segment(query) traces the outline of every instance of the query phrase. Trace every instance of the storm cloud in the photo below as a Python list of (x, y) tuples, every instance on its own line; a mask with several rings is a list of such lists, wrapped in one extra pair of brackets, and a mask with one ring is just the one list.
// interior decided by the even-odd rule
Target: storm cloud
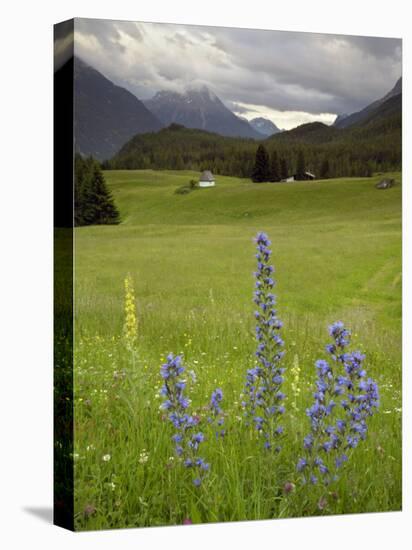
[(75, 19), (75, 53), (117, 84), (125, 87), (141, 99), (148, 99), (160, 90), (182, 91), (187, 85), (197, 82), (205, 83), (234, 111), (247, 117), (266, 116), (279, 125), (287, 128), (306, 121), (319, 120), (331, 123), (337, 114), (354, 112), (388, 92), (401, 74), (401, 61), (402, 51), (400, 39), (276, 31), (84, 19)]

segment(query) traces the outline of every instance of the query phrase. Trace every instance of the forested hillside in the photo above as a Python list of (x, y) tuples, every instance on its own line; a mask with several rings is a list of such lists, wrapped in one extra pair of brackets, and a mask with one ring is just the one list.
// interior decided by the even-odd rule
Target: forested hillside
[[(323, 177), (364, 176), (373, 172), (401, 170), (401, 96), (387, 100), (378, 112), (358, 125), (342, 129), (327, 126), (318, 122), (303, 125), (292, 130), (275, 135), (261, 142), (271, 156), (275, 150), (279, 160), (286, 168), (289, 174), (295, 173), (299, 154), (303, 153), (305, 160), (305, 167), (318, 176), (323, 172)], [(242, 177), (250, 177), (254, 166), (257, 144), (255, 140), (225, 137), (215, 134), (174, 124), (156, 133), (136, 135), (109, 161), (103, 164), (105, 168), (118, 169), (182, 169), (199, 170), (209, 169), (218, 174)], [(327, 163), (327, 172), (323, 169)]]

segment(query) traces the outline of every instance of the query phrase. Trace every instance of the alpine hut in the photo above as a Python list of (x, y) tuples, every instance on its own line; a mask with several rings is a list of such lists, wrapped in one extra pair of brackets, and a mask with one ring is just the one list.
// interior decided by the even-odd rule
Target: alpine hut
[(215, 186), (215, 179), (211, 171), (207, 170), (206, 170), (201, 173), (201, 174), (199, 178), (199, 187), (211, 187)]

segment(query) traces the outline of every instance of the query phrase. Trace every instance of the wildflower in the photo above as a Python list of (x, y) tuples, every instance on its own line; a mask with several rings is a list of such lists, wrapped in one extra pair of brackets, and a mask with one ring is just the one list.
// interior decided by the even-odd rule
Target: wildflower
[(149, 455), (145, 449), (143, 449), (139, 456), (139, 462), (140, 464), (144, 464), (147, 463), (148, 459), (149, 459)]
[[(211, 412), (211, 415), (208, 419), (209, 423), (215, 426), (220, 428), (224, 423), (224, 416), (223, 411), (220, 405), (223, 399), (223, 394), (222, 389), (218, 388), (212, 392), (212, 394), (209, 405), (209, 408)], [(217, 429), (215, 433), (216, 438), (223, 437), (225, 434), (225, 430)]]
[(337, 479), (337, 472), (349, 458), (350, 453), (367, 435), (367, 419), (379, 405), (379, 396), (376, 382), (367, 377), (363, 364), (365, 357), (360, 351), (349, 352), (345, 349), (350, 345), (350, 331), (346, 329), (342, 322), (337, 322), (329, 327), (329, 334), (335, 339), (325, 347), (332, 361), (318, 360), (315, 364), (317, 373), (316, 388), (313, 405), (306, 411), (311, 423), (311, 432), (304, 439), (304, 448), (306, 452), (306, 458), (301, 458), (298, 462), (297, 468), (301, 473), (306, 466), (309, 470), (311, 482), (316, 477), (315, 472), (321, 474), (321, 482), (326, 485)]
[(217, 388), (212, 394), (210, 406), (216, 414), (220, 414), (221, 413), (220, 402), (222, 401), (223, 397), (223, 393), (221, 389)]
[(307, 466), (308, 464), (306, 460), (307, 459), (302, 458), (298, 460), (297, 468), (298, 472), (300, 472), (304, 470)]
[(275, 308), (276, 298), (272, 291), (275, 284), (273, 277), (274, 269), (269, 263), (271, 254), (270, 242), (266, 234), (258, 233), (256, 240), (257, 252), (256, 256), (257, 264), (257, 270), (255, 274), (255, 284), (254, 301), (257, 307), (255, 312), (256, 326), (255, 331), (257, 343), (256, 357), (257, 361), (257, 366), (247, 371), (245, 389), (245, 399), (242, 403), (247, 417), (254, 420), (256, 429), (264, 434), (264, 446), (268, 449), (278, 450), (279, 446), (274, 444), (281, 434), (283, 429), (278, 425), (279, 417), (284, 413), (285, 407), (278, 402), (284, 399), (284, 394), (280, 391), (283, 380), (284, 369), (280, 367), (280, 362), (283, 356), (283, 341), (278, 333), (283, 324), (277, 317), (277, 313)]
[[(172, 440), (175, 444), (175, 453), (185, 468), (193, 470), (193, 482), (196, 487), (200, 486), (205, 474), (209, 469), (209, 465), (198, 454), (199, 447), (204, 442), (205, 438), (203, 432), (199, 431), (198, 426), (200, 418), (188, 412), (190, 401), (184, 394), (186, 387), (186, 381), (183, 377), (185, 369), (182, 363), (181, 356), (174, 356), (170, 353), (167, 357), (166, 363), (161, 366), (161, 373), (164, 383), (159, 393), (164, 397), (164, 402), (162, 408), (167, 411), (167, 417), (176, 430), (175, 434), (172, 436)], [(213, 401), (216, 407), (223, 396), (219, 393), (213, 395)]]
[(126, 340), (129, 345), (133, 345), (137, 337), (138, 327), (138, 323), (136, 314), (135, 297), (133, 281), (132, 277), (129, 275), (127, 275), (124, 281), (125, 292), (124, 309), (125, 317), (124, 328), (124, 332)]
[(183, 525), (189, 525), (193, 524), (192, 520), (189, 518), (185, 518), (183, 521)]
[(104, 456), (103, 454), (102, 460), (105, 462), (109, 462), (111, 459), (111, 455), (109, 454), (105, 454)]

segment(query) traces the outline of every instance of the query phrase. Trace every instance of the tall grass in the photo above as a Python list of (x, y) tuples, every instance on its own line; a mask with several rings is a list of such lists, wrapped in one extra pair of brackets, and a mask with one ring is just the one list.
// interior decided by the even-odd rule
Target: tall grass
[[(400, 222), (399, 187), (383, 192), (374, 190), (372, 180), (323, 181), (328, 199), (322, 197), (320, 189), (301, 186), (302, 199), (295, 187), (249, 187), (250, 206), (244, 202), (246, 182), (232, 178), (216, 195), (197, 193), (182, 197), (173, 193), (188, 173), (150, 173), (125, 172), (107, 174), (126, 223), (115, 228), (81, 228), (76, 231), (76, 282), (75, 387), (75, 521), (77, 530), (287, 517), (321, 514), (400, 510), (401, 502)], [(329, 323), (341, 317), (352, 330), (354, 346), (365, 352), (367, 373), (380, 384), (381, 408), (370, 421), (368, 439), (355, 452), (337, 482), (325, 489), (301, 485), (296, 466), (309, 425), (305, 410), (312, 403), (312, 389), (316, 376), (314, 361), (321, 357)], [(254, 365), (253, 270), (253, 237), (259, 224), (274, 240), (273, 260), (277, 269), (279, 315), (283, 321), (286, 410), (282, 423), (286, 434), (280, 454), (267, 453), (255, 428), (245, 425), (241, 403), (246, 373)], [(194, 371), (197, 381), (189, 381), (192, 410), (203, 419), (209, 413), (204, 408), (216, 386), (223, 389), (226, 436), (217, 438), (210, 428), (201, 453), (212, 466), (203, 484), (197, 489), (175, 458), (172, 439), (173, 427), (165, 420), (159, 392), (161, 386), (160, 367), (169, 351), (182, 354), (188, 371)], [(138, 330), (131, 347), (124, 337), (124, 276), (129, 273), (134, 281), (137, 305)], [(223, 203), (226, 207), (226, 224), (219, 218)], [(240, 213), (254, 211), (253, 223)], [(262, 207), (261, 215), (251, 207), (256, 203)]]

